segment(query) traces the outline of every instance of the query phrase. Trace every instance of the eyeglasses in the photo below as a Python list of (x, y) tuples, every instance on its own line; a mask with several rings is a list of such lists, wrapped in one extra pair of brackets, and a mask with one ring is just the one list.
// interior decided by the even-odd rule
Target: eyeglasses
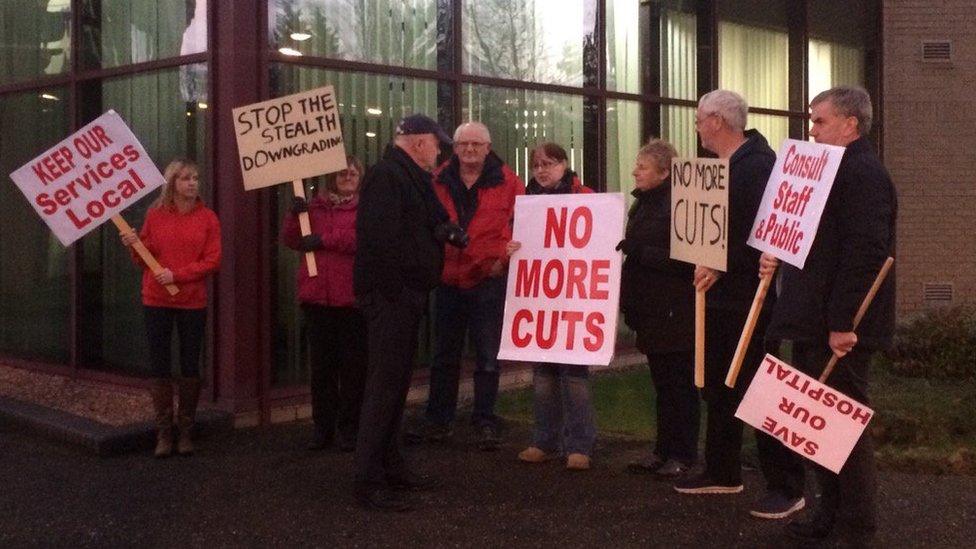
[(480, 148), (488, 144), (486, 142), (468, 141), (456, 141), (454, 144), (455, 148), (459, 149), (466, 148)]
[(714, 112), (709, 112), (700, 117), (696, 114), (694, 121), (696, 126), (700, 125), (704, 120), (712, 116), (714, 116), (718, 114)]
[(535, 163), (531, 166), (534, 171), (547, 170), (552, 168), (562, 163), (559, 161), (542, 161), (544, 162)]

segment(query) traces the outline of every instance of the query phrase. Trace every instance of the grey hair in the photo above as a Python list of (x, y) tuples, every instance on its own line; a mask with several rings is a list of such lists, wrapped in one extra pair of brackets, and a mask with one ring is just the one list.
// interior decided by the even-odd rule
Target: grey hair
[(453, 140), (457, 142), (463, 129), (473, 129), (480, 133), (486, 143), (491, 143), (491, 137), (490, 132), (487, 127), (483, 123), (475, 121), (471, 121), (459, 125), (454, 133)]
[(721, 117), (734, 131), (744, 131), (748, 112), (748, 105), (743, 97), (737, 93), (729, 90), (719, 89), (705, 94), (699, 99), (699, 108), (709, 114), (713, 113)]
[(833, 105), (838, 115), (845, 117), (856, 117), (858, 124), (858, 133), (861, 137), (870, 133), (873, 119), (871, 97), (864, 88), (857, 86), (838, 86), (822, 92), (815, 96), (810, 103), (811, 107), (828, 100)]

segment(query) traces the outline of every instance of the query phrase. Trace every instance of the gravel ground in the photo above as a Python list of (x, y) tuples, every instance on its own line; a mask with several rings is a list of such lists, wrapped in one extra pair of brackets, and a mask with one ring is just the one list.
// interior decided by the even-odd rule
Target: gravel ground
[[(314, 453), (305, 450), (307, 423), (222, 433), (200, 441), (198, 456), (157, 461), (138, 455), (99, 460), (0, 426), (0, 546), (204, 547), (329, 546), (544, 546), (627, 546), (784, 547), (780, 524), (750, 519), (747, 508), (759, 495), (760, 477), (747, 472), (745, 493), (735, 496), (679, 496), (666, 485), (622, 472), (624, 464), (644, 450), (640, 443), (624, 441), (603, 442), (591, 472), (569, 473), (557, 462), (534, 466), (517, 463), (515, 456), (529, 436), (525, 426), (512, 426), (505, 434), (506, 442), (498, 453), (478, 452), (469, 435), (460, 433), (451, 444), (410, 449), (416, 468), (436, 475), (443, 483), (436, 492), (414, 495), (419, 508), (411, 513), (392, 515), (359, 510), (350, 495), (351, 455), (328, 452)], [(883, 474), (880, 497), (882, 521), (878, 547), (971, 547), (976, 534), (976, 477)]]
[(0, 395), (60, 410), (96, 421), (115, 426), (152, 420), (152, 405), (148, 393), (136, 389), (110, 388), (61, 376), (26, 370), (0, 364)]

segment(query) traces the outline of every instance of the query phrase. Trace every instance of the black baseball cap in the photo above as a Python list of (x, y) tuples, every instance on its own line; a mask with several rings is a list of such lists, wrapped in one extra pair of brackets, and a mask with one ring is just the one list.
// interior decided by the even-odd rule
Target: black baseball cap
[(453, 141), (437, 122), (427, 116), (420, 114), (415, 114), (402, 118), (395, 129), (395, 135), (407, 135), (434, 134), (442, 145), (453, 145)]

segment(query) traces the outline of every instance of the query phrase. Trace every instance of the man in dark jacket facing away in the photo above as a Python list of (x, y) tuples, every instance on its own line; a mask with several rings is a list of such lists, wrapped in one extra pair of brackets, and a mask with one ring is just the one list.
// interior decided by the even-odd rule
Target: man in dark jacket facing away
[(430, 172), (436, 165), (440, 144), (450, 144), (451, 140), (433, 120), (423, 115), (413, 115), (400, 120), (393, 145), (368, 173), (363, 181), (356, 226), (357, 246), (354, 268), (354, 291), (368, 323), (368, 371), (356, 450), (355, 490), (358, 501), (366, 507), (384, 510), (406, 510), (410, 507), (397, 491), (431, 488), (432, 480), (411, 473), (405, 464), (399, 444), (399, 430), (413, 369), (420, 320), (426, 308), (428, 293), (439, 281), (444, 258), (443, 243), (437, 236), (444, 234), (447, 215), (434, 195)]
[[(819, 377), (831, 353), (841, 358), (826, 384), (858, 401), (868, 405), (867, 386), (871, 354), (890, 345), (894, 329), (895, 285), (894, 274), (891, 270), (854, 334), (854, 316), (887, 257), (894, 255), (897, 206), (897, 196), (889, 176), (866, 137), (873, 119), (870, 97), (862, 88), (842, 86), (822, 92), (811, 101), (811, 136), (819, 143), (846, 147), (819, 225), (818, 233), (802, 270), (784, 263), (779, 274), (779, 294), (765, 338), (769, 341), (789, 340), (793, 341), (792, 364), (814, 378)], [(815, 467), (821, 490), (820, 506), (810, 521), (790, 523), (786, 529), (791, 536), (810, 541), (820, 541), (836, 532), (842, 542), (856, 545), (869, 542), (877, 527), (874, 494), (876, 489), (872, 438), (866, 429), (838, 476), (820, 466)], [(779, 263), (774, 256), (762, 254), (760, 274), (771, 273)]]
[[(758, 261), (760, 253), (746, 244), (776, 157), (765, 138), (756, 130), (744, 131), (748, 107), (744, 99), (734, 91), (716, 90), (701, 97), (696, 117), (696, 125), (704, 148), (729, 161), (729, 227), (727, 269), (724, 273), (702, 266), (695, 269), (695, 284), (698, 289), (707, 290), (705, 356), (706, 368), (703, 395), (707, 405), (707, 422), (704, 473), (675, 483), (675, 490), (688, 494), (727, 494), (742, 492), (741, 455), (743, 424), (734, 414), (760, 363), (764, 352), (762, 339), (772, 300), (767, 302), (746, 352), (740, 377), (734, 389), (726, 387), (724, 381), (758, 285)], [(772, 519), (784, 518), (803, 508), (803, 468), (790, 460), (790, 451), (766, 434), (756, 432), (756, 440), (767, 485), (767, 492), (751, 512), (754, 516)]]

